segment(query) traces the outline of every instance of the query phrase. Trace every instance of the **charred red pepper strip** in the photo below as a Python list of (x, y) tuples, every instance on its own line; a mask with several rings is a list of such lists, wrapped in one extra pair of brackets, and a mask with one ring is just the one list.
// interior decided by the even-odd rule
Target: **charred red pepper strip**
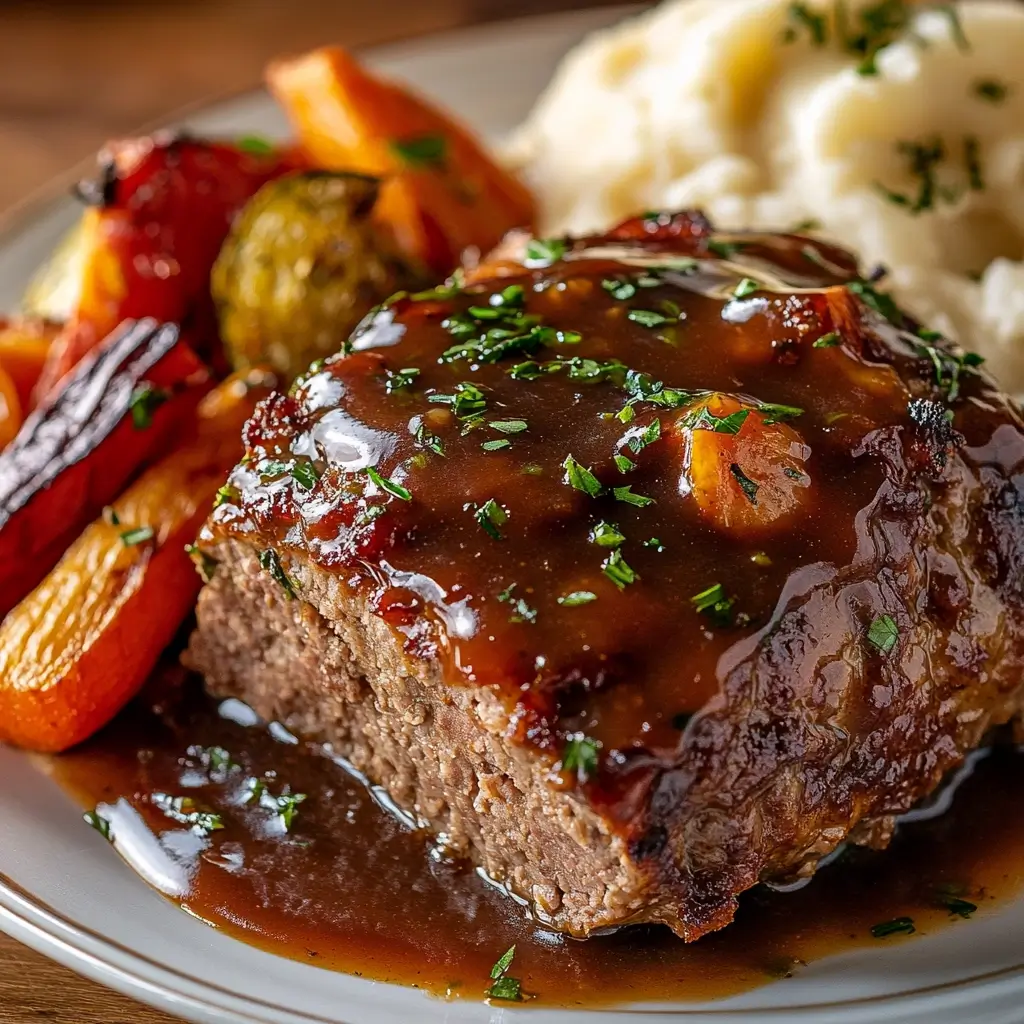
[(47, 574), (85, 524), (97, 516), (144, 464), (164, 453), (179, 428), (191, 416), (210, 376), (174, 325), (145, 320), (125, 324), (77, 366), (54, 397), (26, 420), (14, 441), (0, 455), (0, 618), (5, 614)]
[(211, 270), (234, 216), (264, 183), (298, 166), (295, 156), (288, 151), (250, 152), (230, 144), (208, 142), (166, 134), (112, 143), (104, 153), (100, 181), (79, 187), (83, 200), (94, 205), (85, 215), (86, 254), (78, 308), (54, 343), (35, 393), (38, 401), (89, 351), (124, 320), (146, 317), (185, 325), (204, 359), (212, 354), (216, 337), (215, 321), (209, 284)]

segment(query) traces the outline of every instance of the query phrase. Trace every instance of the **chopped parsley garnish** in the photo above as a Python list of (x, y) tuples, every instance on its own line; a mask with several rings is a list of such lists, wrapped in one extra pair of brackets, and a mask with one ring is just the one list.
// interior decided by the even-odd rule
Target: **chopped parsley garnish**
[(602, 547), (616, 548), (626, 541), (625, 535), (614, 525), (604, 521), (600, 521), (591, 529), (590, 536), (591, 542)]
[(153, 539), (156, 534), (152, 526), (142, 526), (136, 528), (120, 532), (120, 537), (125, 546), (131, 547), (144, 543)]
[(890, 295), (877, 291), (869, 282), (857, 280), (848, 283), (846, 287), (850, 292), (858, 297), (870, 308), (881, 315), (889, 322), (897, 327), (903, 327), (906, 319)]
[(870, 932), (873, 937), (878, 939), (900, 934), (912, 934), (917, 930), (911, 917), (900, 917), (871, 926)]
[(101, 516), (103, 522), (110, 526), (116, 526), (120, 525), (120, 519), (114, 507), (110, 506), (106, 506), (102, 509)]
[[(933, 209), (941, 202), (951, 205), (961, 201), (963, 188), (943, 186), (938, 182), (937, 170), (947, 158), (947, 146), (941, 138), (936, 137), (926, 142), (902, 141), (897, 143), (897, 150), (908, 161), (908, 174), (918, 181), (916, 194), (907, 194), (890, 189), (876, 182), (876, 187), (889, 202), (905, 208), (913, 215)], [(963, 141), (963, 159), (968, 178), (968, 187), (975, 191), (984, 190), (985, 186), (981, 162), (979, 140), (974, 136), (966, 136)]]
[(241, 767), (232, 760), (230, 752), (219, 746), (204, 747), (190, 747), (188, 752), (190, 756), (198, 757), (203, 767), (213, 773), (221, 774), (230, 772)]
[(936, 896), (936, 902), (947, 909), (951, 915), (960, 917), (968, 920), (978, 909), (977, 905), (948, 892), (939, 891)]
[(483, 441), (480, 447), (485, 451), (491, 452), (505, 449), (511, 447), (511, 442), (506, 438)]
[(517, 946), (513, 945), (505, 952), (493, 966), (490, 972), (492, 983), (486, 991), (485, 995), (489, 998), (507, 1001), (522, 1001), (521, 980), (508, 976), (507, 972), (512, 963)]
[(447, 155), (448, 144), (446, 138), (440, 134), (433, 133), (402, 139), (395, 139), (390, 142), (390, 150), (409, 167), (422, 168), (438, 168), (443, 166)]
[(516, 598), (514, 592), (518, 584), (513, 583), (497, 596), (497, 600), (502, 603), (506, 603), (512, 606), (513, 612), (508, 621), (514, 623), (536, 623), (537, 611), (533, 608), (522, 598)]
[(449, 405), (457, 417), (464, 419), (482, 413), (486, 407), (486, 397), (483, 391), (471, 382), (461, 382), (455, 386), (454, 394), (433, 394), (428, 396), (428, 401), (439, 404)]
[(602, 571), (620, 590), (633, 583), (639, 578), (635, 571), (630, 567), (623, 557), (620, 550), (614, 549), (602, 564)]
[(236, 503), (240, 498), (240, 494), (234, 486), (228, 484), (222, 486), (217, 490), (214, 501), (213, 508), (215, 509), (225, 504), (232, 503)]
[(271, 478), (277, 477), (289, 472), (291, 465), (290, 463), (274, 460), (263, 460), (258, 464), (257, 469), (262, 481)]
[(648, 328), (652, 328), (675, 322), (679, 317), (670, 317), (656, 311), (640, 309), (637, 309), (628, 311), (627, 318), (631, 321)]
[(874, 619), (868, 629), (867, 638), (869, 643), (884, 655), (889, 655), (895, 647), (899, 638), (899, 630), (895, 621), (891, 616), (885, 614)]
[(780, 422), (784, 422), (801, 416), (805, 412), (802, 408), (773, 403), (761, 403), (756, 411), (763, 416), (764, 425), (773, 425)]
[(573, 456), (569, 455), (562, 464), (565, 471), (563, 482), (589, 496), (595, 497), (602, 493), (603, 486), (590, 469), (583, 466), (575, 460)]
[(409, 387), (421, 373), (420, 369), (411, 367), (397, 370), (386, 370), (386, 376), (385, 389), (387, 394), (392, 394), (399, 390)]
[(759, 485), (744, 474), (740, 466), (736, 463), (730, 464), (730, 472), (737, 482), (750, 504), (756, 507), (757, 503), (757, 496), (759, 489)]
[(719, 583), (714, 583), (705, 590), (693, 596), (690, 600), (696, 612), (709, 616), (718, 624), (722, 626), (730, 625), (734, 619), (733, 612), (734, 599), (727, 597), (723, 586)]
[(187, 544), (185, 548), (186, 553), (194, 563), (197, 571), (204, 583), (209, 583), (213, 577), (216, 568), (219, 563), (213, 558), (200, 549), (197, 544)]
[(575, 591), (568, 594), (561, 596), (557, 600), (559, 605), (567, 607), (575, 607), (585, 605), (597, 600), (597, 595), (589, 591)]
[(659, 539), (655, 537), (651, 537), (643, 542), (643, 547), (654, 549), (657, 553), (661, 553), (665, 551), (665, 547)]
[(729, 242), (712, 239), (707, 242), (707, 247), (709, 251), (723, 259), (731, 259), (748, 247), (749, 243), (743, 242)]
[(427, 430), (425, 422), (421, 420), (416, 427), (414, 437), (414, 441), (418, 447), (425, 448), (443, 457), (445, 453), (443, 443), (441, 439)]
[(496, 420), (490, 421), (489, 425), (494, 429), (502, 433), (514, 435), (526, 431), (528, 427), (527, 421), (520, 419), (510, 419), (508, 420)]
[(386, 492), (401, 500), (406, 501), (412, 500), (412, 496), (411, 492), (399, 484), (389, 479), (382, 476), (375, 467), (369, 466), (365, 471), (367, 476), (377, 488)]
[(236, 142), (237, 147), (242, 151), (253, 155), (262, 156), (270, 155), (274, 153), (274, 145), (267, 139), (257, 135), (247, 135), (239, 138)]
[(287, 599), (295, 597), (295, 588), (293, 582), (288, 576), (284, 569), (276, 552), (272, 549), (267, 549), (259, 553), (258, 560), (262, 569), (270, 575), (272, 579), (280, 585), (285, 592)]
[(566, 743), (562, 756), (562, 766), (564, 771), (575, 771), (580, 779), (584, 781), (596, 773), (598, 766), (598, 743), (594, 740), (582, 735), (567, 738)]
[(994, 104), (1002, 104), (1006, 99), (1010, 90), (1008, 84), (995, 79), (983, 79), (975, 81), (972, 85), (972, 93), (978, 97)]
[(508, 521), (508, 513), (506, 509), (491, 497), (482, 505), (476, 508), (473, 516), (484, 531), (495, 540), (502, 540), (503, 536), (499, 529)]
[(526, 245), (525, 256), (525, 265), (531, 269), (541, 269), (552, 265), (564, 256), (567, 248), (566, 242), (558, 239), (533, 239)]
[(813, 348), (817, 349), (835, 347), (841, 345), (841, 338), (839, 332), (833, 331), (825, 334), (818, 338), (813, 344)]
[(937, 386), (946, 393), (946, 400), (953, 403), (959, 398), (962, 373), (972, 372), (984, 362), (984, 358), (973, 352), (958, 353), (946, 351), (928, 343), (925, 338), (935, 339), (939, 337), (936, 333), (922, 329), (918, 334), (922, 340), (918, 347), (920, 355), (929, 359), (933, 364)]
[(82, 818), (88, 825), (98, 832), (103, 838), (109, 842), (113, 842), (110, 822), (105, 818), (101, 816), (97, 810), (93, 810), (85, 813)]
[(320, 478), (320, 472), (311, 461), (304, 459), (300, 459), (291, 467), (291, 475), (298, 485), (303, 489), (308, 491), (313, 489), (316, 485)]
[(151, 795), (150, 802), (167, 817), (176, 822), (187, 825), (196, 833), (207, 833), (223, 829), (224, 826), (220, 815), (201, 807), (193, 798), (185, 796), (174, 796), (158, 792)]
[(635, 468), (635, 463), (626, 456), (620, 453), (614, 456), (614, 460), (616, 467), (620, 473), (624, 474), (629, 472)]
[(635, 428), (629, 431), (622, 440), (633, 453), (638, 454), (648, 446), (656, 442), (661, 437), (661, 421), (656, 417), (646, 428)]
[(272, 805), (267, 808), (275, 811), (285, 832), (290, 831), (298, 811), (298, 806), (308, 798), (305, 794), (286, 792), (275, 797), (265, 793), (260, 798), (261, 806), (268, 806), (272, 800)]
[(748, 298), (762, 288), (759, 282), (749, 277), (744, 277), (738, 284), (733, 293), (734, 298), (740, 300)]
[(985, 187), (980, 155), (980, 142), (976, 136), (967, 136), (964, 140), (964, 160), (968, 172), (970, 189), (974, 191), (983, 191)]
[(615, 500), (622, 502), (641, 508), (646, 507), (655, 503), (655, 499), (639, 494), (633, 493), (631, 486), (613, 487), (612, 492)]
[(602, 288), (615, 299), (621, 301), (627, 301), (633, 298), (637, 293), (637, 285), (630, 279), (626, 277), (620, 277), (616, 278), (607, 278), (602, 281)]
[(131, 413), (134, 429), (145, 429), (151, 426), (154, 411), (166, 402), (170, 397), (170, 393), (166, 389), (156, 388), (147, 383), (141, 383), (133, 392), (129, 401), (129, 409)]
[(793, 42), (798, 39), (801, 31), (806, 31), (810, 42), (817, 47), (825, 46), (827, 40), (828, 18), (825, 14), (817, 13), (811, 10), (806, 3), (795, 2), (790, 4), (788, 15), (792, 23), (786, 30), (783, 37), (785, 42)]
[(682, 419), (681, 424), (685, 429), (696, 430), (708, 430), (713, 432), (733, 435), (738, 434), (752, 410), (746, 409), (741, 409), (722, 417), (716, 416), (710, 412), (706, 406), (702, 405), (698, 410), (688, 413)]

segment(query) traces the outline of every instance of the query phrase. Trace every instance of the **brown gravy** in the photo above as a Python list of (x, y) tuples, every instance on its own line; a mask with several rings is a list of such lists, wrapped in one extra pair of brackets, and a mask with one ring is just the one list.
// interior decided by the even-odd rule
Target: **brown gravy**
[[(492, 964), (514, 943), (517, 951), (510, 974), (522, 980), (523, 991), (548, 1005), (591, 1006), (646, 1000), (722, 998), (792, 974), (814, 959), (860, 946), (911, 941), (945, 927), (969, 929), (972, 923), (948, 908), (976, 905), (975, 917), (1020, 891), (1024, 877), (1024, 755), (1009, 746), (979, 756), (972, 773), (962, 781), (946, 814), (902, 825), (888, 852), (849, 849), (799, 891), (756, 890), (745, 895), (736, 924), (687, 947), (665, 929), (637, 928), (580, 943), (536, 928), (522, 909), (465, 868), (431, 855), (431, 838), (404, 827), (343, 767), (285, 734), (223, 717), (232, 708), (243, 721), (246, 709), (235, 701), (219, 710), (191, 679), (140, 701), (90, 744), (51, 762), (57, 777), (86, 807), (100, 806), (116, 841), (118, 829), (145, 823), (161, 838), (161, 849), (187, 885), (174, 896), (184, 908), (210, 925), (271, 952), (357, 975), (419, 987), (441, 996), (483, 999)], [(215, 813), (223, 827), (200, 835), (158, 808), (160, 793), (194, 800), (182, 809)], [(242, 799), (257, 778), (271, 795), (305, 794), (286, 833), (276, 812)], [(874, 938), (871, 927), (904, 916), (912, 918), (916, 934)]]

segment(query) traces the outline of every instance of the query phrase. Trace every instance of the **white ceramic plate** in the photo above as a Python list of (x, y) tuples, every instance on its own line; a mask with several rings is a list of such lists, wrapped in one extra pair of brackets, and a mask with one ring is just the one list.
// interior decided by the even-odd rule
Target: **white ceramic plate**
[[(469, 1002), (448, 1004), (408, 989), (365, 981), (283, 959), (244, 945), (187, 916), (141, 882), (100, 837), (82, 824), (80, 812), (28, 756), (0, 747), (0, 928), (79, 972), (192, 1021), (281, 1024), (508, 1024), (521, 1015), (532, 1024), (578, 1024), (585, 1019), (615, 1024), (641, 1020), (715, 1024), (928, 1022), (934, 1024), (1019, 1024), (1024, 1018), (1024, 899), (997, 912), (919, 940), (840, 955), (817, 962), (793, 978), (726, 1001), (703, 1005), (653, 1006), (590, 1013), (489, 1007)], [(372, 63), (439, 99), (490, 137), (503, 135), (521, 119), (549, 77), (560, 55), (585, 32), (612, 20), (623, 12), (608, 9), (495, 25), (377, 51)], [(15, 307), (26, 281), (79, 212), (67, 199), (29, 206), (0, 236), (0, 309)], [(284, 120), (264, 93), (255, 93), (217, 106), (184, 122), (199, 133), (284, 135)]]

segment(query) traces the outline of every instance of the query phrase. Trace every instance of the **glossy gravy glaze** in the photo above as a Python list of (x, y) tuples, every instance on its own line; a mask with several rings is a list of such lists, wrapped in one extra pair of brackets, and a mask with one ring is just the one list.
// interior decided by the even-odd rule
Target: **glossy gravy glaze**
[[(524, 993), (547, 1005), (590, 1007), (643, 1000), (699, 1000), (723, 997), (791, 976), (812, 960), (856, 947), (912, 941), (946, 927), (971, 929), (971, 917), (992, 913), (999, 901), (1016, 895), (1024, 881), (1024, 757), (1009, 746), (975, 756), (973, 772), (961, 781), (950, 810), (937, 818), (902, 825), (888, 852), (849, 848), (798, 891), (782, 892), (760, 887), (743, 896), (736, 924), (688, 946), (663, 928), (639, 927), (582, 942), (538, 928), (519, 907), (471, 872), (437, 856), (430, 836), (406, 828), (345, 768), (276, 727), (265, 730), (237, 700), (219, 706), (201, 696), (198, 681), (173, 670), (142, 700), (90, 744), (47, 764), (66, 787), (109, 822), (111, 839), (141, 874), (194, 915), (222, 931), (280, 955), (370, 978), (416, 986), (444, 998), (484, 999), (492, 965), (514, 943), (517, 951), (509, 973), (521, 979)], [(288, 793), (302, 794), (286, 831), (270, 801)], [(914, 923), (883, 937), (872, 936), (872, 928), (907, 917)], [(129, 853), (145, 846), (135, 840), (149, 832), (160, 838), (145, 858)], [(261, 802), (248, 799), (254, 779), (266, 790)], [(174, 818), (194, 814), (193, 825)]]

